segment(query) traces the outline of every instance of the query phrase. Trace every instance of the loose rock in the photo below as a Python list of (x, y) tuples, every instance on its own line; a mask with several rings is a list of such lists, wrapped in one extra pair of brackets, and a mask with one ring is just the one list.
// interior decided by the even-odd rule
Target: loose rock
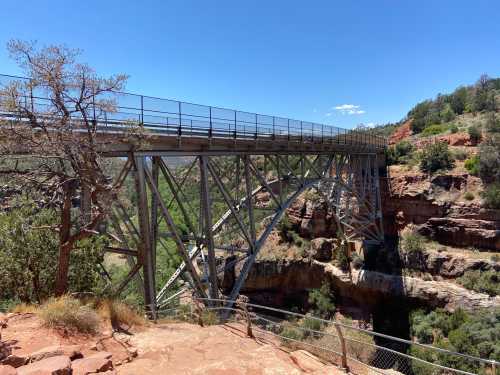
[(53, 357), (47, 358), (18, 368), (17, 371), (18, 375), (72, 375), (72, 366), (70, 358), (67, 356), (55, 356)]

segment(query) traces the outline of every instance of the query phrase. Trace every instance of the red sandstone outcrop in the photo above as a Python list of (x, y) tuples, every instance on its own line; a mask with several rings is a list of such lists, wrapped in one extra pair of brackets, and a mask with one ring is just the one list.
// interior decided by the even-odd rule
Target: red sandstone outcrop
[(395, 130), (393, 134), (389, 137), (389, 139), (388, 143), (391, 145), (395, 144), (407, 138), (412, 135), (411, 124), (412, 120), (409, 120)]
[(466, 174), (452, 174), (438, 175), (430, 178), (423, 174), (405, 174), (381, 180), (385, 230), (386, 234), (394, 235), (408, 224), (417, 224), (421, 233), (443, 244), (455, 246), (469, 246), (500, 251), (500, 211), (485, 209), (475, 202), (461, 202), (448, 197), (453, 196), (459, 196), (467, 190), (467, 186), (477, 183), (477, 178)]

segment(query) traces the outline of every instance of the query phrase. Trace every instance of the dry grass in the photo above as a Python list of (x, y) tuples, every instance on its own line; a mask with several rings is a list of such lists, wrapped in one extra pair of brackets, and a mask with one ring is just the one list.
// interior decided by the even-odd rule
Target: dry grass
[(31, 313), (35, 313), (37, 312), (39, 307), (37, 305), (29, 304), (23, 302), (14, 306), (11, 310), (12, 313), (26, 314)]
[(138, 312), (126, 304), (119, 301), (114, 300), (110, 299), (105, 299), (97, 302), (97, 311), (100, 317), (105, 320), (110, 321), (113, 327), (120, 327), (124, 325), (129, 327), (136, 326), (143, 326), (147, 324), (146, 319)]
[(45, 326), (60, 329), (64, 329), (70, 332), (74, 332), (89, 333), (93, 334), (97, 333), (100, 323), (100, 318), (92, 307), (88, 305), (84, 305), (78, 300), (69, 296), (63, 296), (58, 298), (52, 298), (42, 305), (39, 310), (39, 314), (44, 322)]

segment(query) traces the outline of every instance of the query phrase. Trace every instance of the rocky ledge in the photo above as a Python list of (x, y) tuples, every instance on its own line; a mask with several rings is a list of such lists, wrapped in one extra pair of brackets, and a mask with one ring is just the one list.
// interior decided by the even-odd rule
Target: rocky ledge
[[(336, 297), (362, 305), (366, 307), (375, 306), (379, 303), (381, 298), (389, 298), (417, 306), (441, 307), (451, 311), (459, 307), (468, 310), (500, 306), (500, 297), (491, 297), (485, 294), (474, 292), (448, 281), (427, 281), (417, 277), (389, 274), (366, 270), (358, 270), (344, 271), (330, 263), (305, 259), (301, 260), (283, 262), (277, 261), (258, 261), (251, 270), (245, 283), (242, 293), (261, 300), (258, 302), (270, 304), (280, 304), (289, 296), (315, 288), (319, 288), (324, 280), (329, 280), (335, 292)], [(238, 266), (235, 271), (235, 277), (239, 272)]]

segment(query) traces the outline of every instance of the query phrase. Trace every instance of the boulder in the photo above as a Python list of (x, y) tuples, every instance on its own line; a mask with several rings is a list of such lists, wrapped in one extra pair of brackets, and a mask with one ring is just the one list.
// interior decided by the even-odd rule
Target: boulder
[(308, 255), (313, 259), (320, 261), (330, 261), (332, 258), (333, 240), (328, 238), (320, 237), (321, 238), (316, 238), (311, 241), (311, 245), (308, 251)]
[(15, 368), (22, 366), (28, 363), (29, 359), (28, 357), (20, 355), (11, 354), (8, 357), (1, 361), (2, 364), (11, 366)]
[(72, 375), (72, 366), (70, 358), (67, 356), (55, 356), (53, 357), (49, 357), (33, 363), (17, 368), (18, 375)]
[(17, 370), (13, 367), (9, 365), (0, 365), (0, 375), (16, 375), (18, 374)]
[(55, 345), (53, 346), (46, 347), (35, 352), (30, 355), (30, 362), (36, 362), (48, 358), (58, 356), (67, 356), (72, 360), (84, 357), (81, 355), (81, 347), (77, 345)]
[(111, 370), (113, 369), (113, 365), (111, 360), (112, 354), (105, 352), (100, 352), (93, 355), (73, 361), (72, 366), (73, 371), (73, 375), (85, 375), (95, 373), (99, 373)]

